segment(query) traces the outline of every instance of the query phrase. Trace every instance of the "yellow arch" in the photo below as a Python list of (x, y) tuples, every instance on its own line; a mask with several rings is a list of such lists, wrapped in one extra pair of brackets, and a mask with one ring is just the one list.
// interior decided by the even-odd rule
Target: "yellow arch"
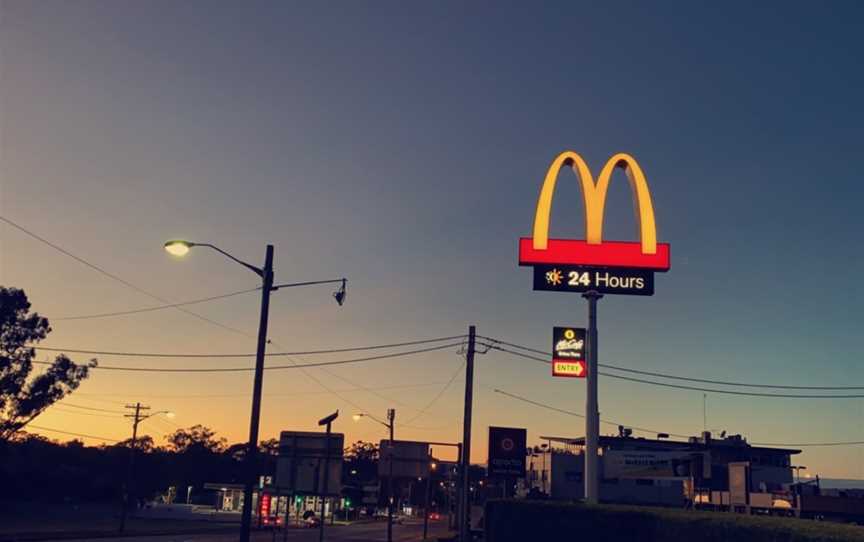
[(596, 185), (586, 163), (579, 154), (572, 151), (565, 151), (558, 155), (547, 171), (541, 190), (536, 209), (533, 232), (533, 249), (544, 250), (548, 248), (548, 235), (552, 201), (559, 172), (566, 165), (570, 165), (579, 179), (584, 202), (586, 239), (589, 244), (600, 244), (602, 240), (602, 231), (606, 196), (612, 174), (616, 168), (622, 168), (626, 172), (633, 195), (634, 211), (637, 215), (642, 254), (657, 254), (656, 226), (652, 202), (644, 173), (634, 158), (626, 153), (618, 153), (607, 161), (600, 174)]

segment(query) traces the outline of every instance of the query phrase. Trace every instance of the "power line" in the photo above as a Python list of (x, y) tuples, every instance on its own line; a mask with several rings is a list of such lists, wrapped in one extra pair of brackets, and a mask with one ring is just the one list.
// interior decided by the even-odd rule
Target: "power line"
[[(598, 366), (623, 372), (642, 375), (683, 381), (741, 387), (776, 389), (811, 390), (864, 390), (864, 386), (806, 386), (784, 385), (757, 384), (729, 381), (702, 379), (678, 376), (665, 373), (636, 370), (608, 364), (598, 364)], [(529, 352), (535, 353), (551, 357), (551, 353), (488, 337), (482, 337), (483, 339)]]
[[(526, 403), (546, 409), (577, 417), (584, 418), (586, 417), (582, 414), (562, 409), (543, 403), (539, 402), (496, 388), (488, 388), (495, 392)], [(622, 426), (647, 433), (659, 434), (664, 432), (620, 423), (601, 419), (600, 422), (618, 427)], [(689, 438), (689, 435), (684, 435), (666, 432), (667, 435), (683, 438)]]
[(158, 311), (166, 309), (192, 305), (217, 300), (228, 298), (260, 290), (262, 288), (258, 287), (215, 296), (188, 301), (138, 309), (133, 309), (122, 311), (84, 315), (57, 317), (50, 318), (51, 321), (63, 321), (78, 320), (95, 319), (136, 314), (150, 312)]
[(55, 429), (30, 424), (24, 428), (30, 428), (62, 434), (80, 437), (89, 438), (100, 440), (108, 442), (122, 442), (119, 440), (110, 438), (78, 433)]
[[(287, 365), (276, 365), (264, 367), (264, 370), (302, 369), (312, 367), (319, 367), (351, 364), (399, 357), (446, 349), (461, 345), (461, 343), (451, 343), (426, 348), (381, 355), (343, 360)], [(208, 368), (165, 368), (110, 366), (95, 366), (90, 369), (135, 372), (178, 373), (221, 373), (254, 371), (254, 367)], [(33, 361), (34, 364), (50, 365), (50, 362), (41, 361)]]
[[(440, 381), (415, 383), (375, 387), (374, 388), (356, 387), (348, 389), (336, 389), (332, 391), (343, 393), (362, 392), (411, 388), (415, 388), (437, 386), (446, 384), (446, 382)], [(180, 399), (221, 398), (228, 397), (239, 397), (248, 398), (249, 393), (228, 393), (218, 394), (135, 394), (144, 397), (157, 398)], [(329, 391), (297, 391), (295, 392), (267, 393), (263, 394), (263, 397), (287, 397), (311, 395), (327, 395), (332, 393)], [(97, 401), (97, 399), (90, 399), (88, 398), (106, 396), (123, 397), (133, 395), (129, 393), (84, 393), (76, 392), (74, 397), (79, 398)], [(114, 404), (121, 404), (115, 401), (109, 401), (105, 401)]]
[[(175, 358), (254, 358), (256, 353), (240, 354), (228, 354), (224, 353), (204, 354), (154, 353), (136, 352), (106, 351), (100, 350), (34, 346), (38, 350), (107, 356), (128, 357)], [(358, 351), (385, 349), (463, 339), (465, 335), (450, 336), (395, 343), (353, 347), (292, 352), (279, 352), (265, 353), (266, 357), (284, 357), (351, 352)]]
[(83, 412), (70, 409), (65, 409), (60, 405), (54, 405), (45, 410), (45, 412), (51, 412), (55, 411), (65, 413), (98, 417), (111, 418), (120, 418), (123, 416), (116, 414), (104, 414), (92, 412)]
[(123, 411), (112, 410), (93, 407), (84, 406), (80, 405), (65, 403), (59, 403), (58, 406), (61, 406), (74, 408), (93, 411), (100, 412), (112, 413), (117, 414), (124, 414)]
[[(27, 229), (5, 217), (0, 216), (0, 220), (8, 224), (29, 236), (107, 277), (122, 284), (135, 291), (165, 304), (170, 304), (170, 301), (151, 293), (87, 260), (74, 254)], [(221, 323), (179, 306), (173, 308), (206, 322), (232, 332), (251, 338), (255, 338), (255, 336), (246, 332)]]
[[(820, 442), (798, 443), (760, 443), (760, 442), (748, 443), (752, 446), (775, 447), (818, 447), (841, 446), (864, 445), (864, 441), (842, 441), (838, 442)], [(581, 414), (559, 408), (498, 389), (493, 389), (494, 392), (549, 410), (577, 417), (584, 418), (585, 416)], [(660, 433), (660, 432), (605, 420), (601, 420), (601, 423), (622, 426), (649, 433)], [(682, 438), (689, 438), (691, 436), (665, 432), (669, 435)]]
[[(170, 304), (170, 302), (139, 287), (76, 255), (26, 229), (18, 224), (0, 215), (0, 219), (31, 237), (72, 258), (86, 266), (138, 292), (148, 296), (166, 304)], [(222, 328), (242, 335), (249, 338), (256, 338), (253, 334), (225, 325), (179, 306), (174, 306), (175, 309)], [(304, 370), (305, 374), (320, 384), (325, 389), (329, 389), (319, 381)]]
[[(645, 380), (612, 374), (604, 372), (599, 372), (600, 375), (611, 378), (637, 383), (684, 390), (741, 396), (796, 399), (853, 399), (864, 398), (864, 394), (846, 395), (807, 395), (785, 394), (773, 394), (753, 392), (748, 392), (695, 387)], [(497, 346), (490, 344), (490, 348), (543, 363), (550, 364), (549, 360)]]
[(461, 364), (453, 374), (449, 380), (429, 403), (421, 409), (419, 411), (415, 416), (406, 422), (406, 424), (410, 424), (426, 414), (429, 409), (438, 401), (449, 388), (464, 368), (467, 362)]

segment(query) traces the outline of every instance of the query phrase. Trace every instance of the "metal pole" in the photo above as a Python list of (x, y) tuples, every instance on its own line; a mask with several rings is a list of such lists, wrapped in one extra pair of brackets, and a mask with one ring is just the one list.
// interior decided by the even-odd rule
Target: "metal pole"
[(387, 537), (387, 542), (392, 542), (394, 494), (393, 473), (394, 453), (394, 431), (395, 409), (388, 409), (387, 413), (389, 433), (389, 456), (388, 489), (388, 514)]
[(432, 479), (432, 470), (431, 465), (432, 457), (432, 453), (430, 448), (428, 472), (427, 476), (424, 509), (424, 515), (423, 538), (425, 540), (428, 534), (429, 506), (431, 489)]
[[(321, 518), (319, 534), (319, 542), (323, 542), (324, 538), (325, 512), (325, 501), (328, 490), (329, 472), (330, 441), (331, 429), (331, 422), (326, 423), (326, 445), (323, 478), (323, 485), (321, 503)], [(333, 512), (331, 509), (331, 515)]]
[[(450, 485), (448, 488), (448, 498), (451, 499), (450, 506), (453, 510), (454, 514), (454, 518), (448, 518), (448, 522), (455, 519), (455, 523), (448, 523), (448, 527), (460, 533), (461, 533), (461, 496), (461, 491), (457, 488), (461, 486), (461, 479), (458, 475), (458, 468), (457, 470), (457, 479), (455, 485), (453, 481), (453, 471), (451, 470), (449, 474), (449, 479)], [(457, 464), (461, 466), (462, 448), (462, 443), (457, 443)], [(454, 485), (457, 487), (454, 489)]]
[(460, 519), (459, 538), (460, 542), (468, 542), (470, 538), (470, 479), (469, 475), (471, 440), (472, 408), (473, 398), (473, 380), (476, 330), (474, 325), (469, 326), (468, 347), (466, 358), (466, 381), (463, 426), (463, 439), (462, 452), (460, 460), (461, 488), (460, 500), (462, 508), (462, 513)]
[(604, 296), (595, 291), (589, 291), (582, 295), (589, 301), (589, 318), (588, 339), (586, 351), (588, 364), (586, 410), (585, 465), (585, 501), (589, 504), (597, 504), (599, 500), (598, 446), (599, 442), (598, 372), (598, 342), (597, 319), (597, 301)]
[(252, 497), (257, 471), (257, 444), (259, 428), (264, 362), (266, 345), (270, 295), (273, 284), (273, 265), (274, 249), (273, 245), (267, 245), (263, 275), (261, 310), (257, 345), (249, 439), (247, 446), (245, 461), (245, 484), (240, 536), (240, 542), (249, 542), (250, 536), (252, 509)]

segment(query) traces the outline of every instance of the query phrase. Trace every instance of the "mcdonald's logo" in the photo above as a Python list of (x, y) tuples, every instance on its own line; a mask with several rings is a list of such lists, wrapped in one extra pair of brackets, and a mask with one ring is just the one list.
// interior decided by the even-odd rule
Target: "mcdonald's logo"
[[(657, 242), (656, 228), (653, 205), (645, 176), (640, 166), (632, 156), (622, 153), (614, 155), (607, 161), (595, 183), (590, 170), (581, 156), (573, 151), (565, 151), (556, 157), (547, 171), (537, 204), (533, 229), (533, 237), (519, 239), (519, 265), (541, 265), (548, 264), (627, 268), (638, 268), (657, 271), (668, 271), (670, 267), (670, 244)], [(559, 172), (564, 166), (570, 166), (579, 179), (583, 199), (585, 216), (585, 240), (549, 239), (549, 225), (552, 202)], [(606, 196), (613, 172), (619, 168), (625, 170), (632, 192), (640, 238), (640, 242), (603, 241), (602, 233)]]

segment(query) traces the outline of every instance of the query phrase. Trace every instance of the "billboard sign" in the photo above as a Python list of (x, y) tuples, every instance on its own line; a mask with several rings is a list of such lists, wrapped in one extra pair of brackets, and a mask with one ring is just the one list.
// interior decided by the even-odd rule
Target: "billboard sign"
[(344, 443), (344, 434), (331, 432), (328, 451), (327, 433), (321, 432), (293, 432), (283, 431), (280, 435), (279, 453), (277, 462), (275, 486), (281, 490), (312, 495), (321, 495), (324, 485), (324, 476), (328, 475), (327, 486), (329, 495), (338, 495), (341, 490), (341, 479)]
[(380, 477), (390, 477), (390, 462), (393, 461), (392, 474), (393, 478), (425, 478), (429, 475), (430, 459), (429, 444), (425, 442), (404, 441), (394, 440), (391, 448), (390, 441), (385, 439), (379, 442), (379, 454), (380, 458), (378, 471)]
[(586, 332), (585, 328), (565, 327), (553, 327), (553, 348), (552, 371), (553, 376), (583, 378), (587, 377), (587, 363), (585, 358)]
[(488, 464), (488, 475), (492, 477), (515, 478), (525, 478), (525, 473), (527, 434), (526, 429), (522, 428), (489, 427)]
[(692, 453), (686, 452), (640, 451), (621, 451), (609, 450), (603, 454), (604, 474), (605, 478), (632, 479), (672, 479), (689, 478), (691, 474)]
[[(603, 167), (596, 183), (588, 166), (580, 155), (570, 150), (557, 156), (546, 172), (536, 209), (532, 237), (519, 239), (519, 265), (535, 267), (534, 285), (536, 290), (581, 292), (594, 291), (607, 294), (640, 295), (653, 295), (653, 273), (669, 271), (670, 265), (670, 244), (658, 243), (653, 206), (645, 175), (633, 156), (622, 153), (612, 156)], [(570, 166), (579, 178), (584, 204), (586, 240), (550, 239), (548, 234), (553, 196), (559, 172), (566, 166)], [(623, 169), (630, 182), (639, 228), (640, 242), (605, 241), (601, 238), (606, 198), (612, 174), (617, 169)]]

